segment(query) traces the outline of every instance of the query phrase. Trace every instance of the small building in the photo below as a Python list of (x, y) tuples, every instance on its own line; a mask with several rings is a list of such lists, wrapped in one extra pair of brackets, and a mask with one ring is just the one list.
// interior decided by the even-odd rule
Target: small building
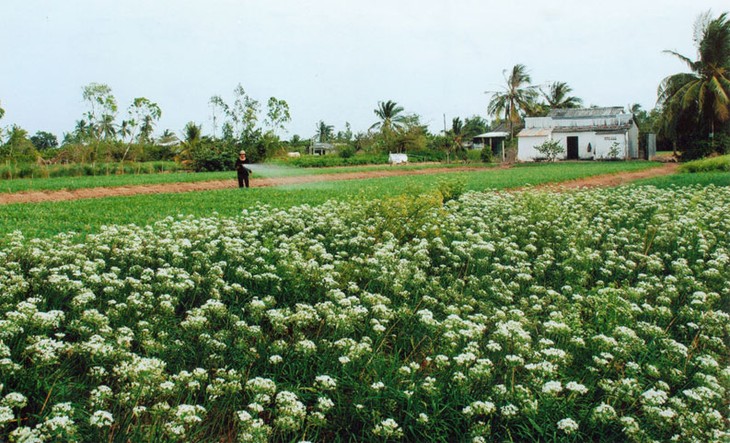
[(557, 158), (570, 160), (635, 159), (639, 157), (639, 130), (633, 115), (625, 112), (622, 107), (605, 107), (601, 108), (563, 109), (551, 110), (547, 117), (529, 117), (525, 119), (525, 127), (518, 134), (518, 146), (517, 161), (535, 161), (545, 158), (535, 148), (547, 140), (555, 140), (565, 148), (564, 153)]
[(495, 131), (480, 134), (473, 137), (472, 149), (482, 149), (485, 147), (489, 147), (495, 157), (501, 157), (507, 136), (509, 138), (509, 132)]
[(310, 148), (311, 154), (316, 155), (325, 155), (334, 152), (335, 147), (332, 143), (318, 142), (313, 142)]

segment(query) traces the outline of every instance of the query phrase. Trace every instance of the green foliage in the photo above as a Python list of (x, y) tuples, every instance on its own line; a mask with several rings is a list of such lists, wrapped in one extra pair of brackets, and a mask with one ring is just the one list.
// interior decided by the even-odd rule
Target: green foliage
[(711, 18), (711, 10), (699, 16), (695, 24), (695, 34), (694, 39), (699, 59), (695, 61), (674, 51), (664, 51), (678, 58), (687, 65), (691, 72), (675, 74), (665, 78), (660, 84), (658, 102), (662, 109), (662, 132), (672, 139), (690, 148), (689, 157), (697, 158), (708, 148), (712, 148), (713, 144), (703, 144), (700, 140), (711, 138), (714, 133), (727, 132), (730, 121), (730, 79), (728, 67), (730, 66), (730, 20), (725, 12), (715, 18)]
[(32, 178), (34, 179), (43, 178), (76, 177), (93, 176), (93, 177), (132, 174), (148, 174), (167, 173), (181, 170), (181, 166), (175, 162), (167, 161), (150, 161), (142, 163), (135, 162), (113, 163), (77, 163), (55, 164), (46, 165), (37, 163), (12, 163), (0, 164), (0, 180)]
[(30, 140), (33, 144), (37, 150), (41, 151), (49, 149), (58, 147), (58, 141), (57, 137), (53, 134), (49, 132), (43, 131), (37, 131), (36, 134), (30, 137)]
[(730, 172), (730, 155), (723, 155), (725, 156), (720, 156), (692, 161), (680, 165), (679, 171), (688, 173), (707, 172), (719, 171)]
[(289, 158), (279, 160), (283, 163), (294, 166), (308, 168), (325, 167), (348, 166), (374, 164), (387, 164), (388, 160), (388, 156), (383, 154), (359, 154), (346, 157), (331, 155), (303, 155), (297, 158)]
[(24, 163), (36, 161), (39, 156), (38, 152), (28, 136), (27, 131), (14, 124), (8, 132), (8, 138), (5, 144), (0, 147), (0, 160)]
[(535, 146), (535, 150), (541, 154), (550, 161), (555, 161), (557, 157), (565, 152), (565, 148), (557, 140), (549, 139), (543, 142), (542, 144)]
[(191, 162), (190, 164), (193, 170), (197, 172), (233, 170), (235, 160), (238, 156), (238, 152), (235, 145), (228, 143), (212, 141), (208, 139), (204, 139), (192, 145), (190, 149)]
[(681, 156), (682, 160), (692, 160), (701, 159), (716, 154), (724, 154), (730, 152), (730, 134), (717, 132), (713, 138), (691, 139), (684, 143), (681, 150)]
[(673, 188), (693, 186), (712, 187), (726, 187), (730, 186), (730, 175), (726, 172), (697, 172), (691, 173), (675, 174), (636, 181), (628, 186), (655, 186), (661, 188)]
[(614, 160), (619, 159), (620, 153), (620, 146), (618, 142), (613, 142), (609, 148), (608, 153), (608, 158)]
[(346, 146), (339, 147), (337, 150), (338, 155), (342, 158), (345, 159), (353, 157), (355, 154), (355, 149), (353, 146), (349, 145), (344, 145)]
[(485, 144), (485, 145), (480, 151), (480, 160), (485, 163), (490, 163), (494, 162), (494, 157), (491, 146), (489, 146)]
[(461, 178), (453, 178), (449, 177), (437, 181), (437, 188), (442, 198), (444, 203), (449, 201), (458, 199), (466, 190), (466, 181)]
[(510, 136), (513, 137), (514, 127), (520, 124), (522, 115), (534, 106), (538, 93), (535, 86), (530, 85), (531, 79), (526, 66), (521, 64), (516, 64), (508, 74), (507, 70), (503, 71), (505, 83), (503, 91), (497, 92), (493, 92), (487, 110), (488, 114), (498, 117), (502, 117), (509, 122), (510, 132)]

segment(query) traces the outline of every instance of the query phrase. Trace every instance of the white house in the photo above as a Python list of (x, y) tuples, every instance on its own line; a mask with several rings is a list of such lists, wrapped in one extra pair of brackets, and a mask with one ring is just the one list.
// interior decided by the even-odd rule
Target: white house
[(624, 112), (623, 107), (607, 107), (603, 108), (563, 109), (552, 110), (546, 117), (529, 117), (525, 119), (525, 127), (518, 135), (518, 146), (517, 161), (533, 161), (546, 158), (534, 148), (548, 140), (555, 140), (565, 148), (564, 153), (557, 158), (568, 159), (634, 159), (639, 157), (638, 129), (633, 114)]

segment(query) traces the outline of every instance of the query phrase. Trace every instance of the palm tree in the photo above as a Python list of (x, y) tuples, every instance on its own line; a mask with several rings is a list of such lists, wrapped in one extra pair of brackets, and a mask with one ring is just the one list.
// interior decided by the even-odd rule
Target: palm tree
[(524, 114), (528, 109), (532, 109), (537, 95), (536, 87), (530, 85), (531, 81), (531, 77), (527, 72), (527, 68), (521, 64), (517, 64), (512, 69), (511, 73), (507, 77), (507, 70), (503, 71), (506, 84), (503, 91), (499, 92), (486, 92), (493, 94), (487, 109), (488, 114), (496, 116), (504, 115), (505, 120), (509, 120), (510, 132), (511, 137), (515, 136), (513, 126), (521, 122), (521, 114)]
[(176, 154), (176, 161), (177, 161), (185, 165), (191, 164), (192, 160), (193, 149), (197, 143), (201, 140), (202, 126), (190, 121), (185, 126), (183, 130), (184, 141), (178, 146)]
[(369, 129), (379, 129), (383, 132), (389, 132), (393, 130), (397, 130), (402, 128), (405, 122), (405, 116), (401, 114), (404, 110), (403, 107), (397, 105), (397, 103), (390, 100), (386, 102), (378, 102), (378, 108), (373, 111), (380, 120), (372, 125)]
[(564, 82), (553, 82), (548, 87), (548, 91), (540, 90), (549, 107), (552, 109), (560, 109), (579, 108), (582, 104), (582, 99), (569, 95), (573, 89)]
[(694, 61), (674, 51), (663, 51), (675, 56), (687, 64), (692, 72), (675, 74), (665, 78), (661, 83), (658, 90), (658, 102), (663, 108), (664, 129), (670, 134), (676, 135), (682, 121), (692, 121), (708, 132), (709, 136), (713, 138), (716, 125), (730, 121), (730, 22), (725, 12), (713, 20), (709, 11), (699, 16), (695, 24), (695, 34), (694, 39), (698, 54), (698, 60)]
[(115, 127), (114, 116), (109, 114), (104, 114), (100, 120), (98, 129), (101, 136), (106, 140), (114, 139), (117, 131)]
[(320, 121), (317, 125), (317, 137), (320, 143), (324, 143), (328, 141), (332, 138), (334, 128), (333, 125), (327, 125), (324, 121)]
[(449, 161), (449, 151), (453, 150), (455, 152), (461, 150), (464, 137), (464, 125), (462, 121), (459, 117), (452, 118), (452, 126), (450, 130), (446, 131), (446, 135), (450, 138), (450, 147), (452, 148), (447, 150), (447, 164)]

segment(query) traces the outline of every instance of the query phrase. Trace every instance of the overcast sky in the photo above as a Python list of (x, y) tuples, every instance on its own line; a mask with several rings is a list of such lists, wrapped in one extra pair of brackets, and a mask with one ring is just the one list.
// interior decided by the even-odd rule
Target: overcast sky
[(687, 70), (683, 64), (662, 50), (675, 50), (695, 60), (692, 25), (699, 14), (711, 9), (714, 17), (730, 9), (727, 0), (598, 1), (590, 0), (499, 0), (258, 0), (2, 0), (0, 7), (0, 105), (6, 112), (0, 127), (16, 124), (33, 133), (41, 129), (61, 135), (72, 130), (87, 108), (82, 99), (82, 88), (92, 82), (109, 84), (119, 104), (121, 121), (134, 97), (145, 97), (159, 104), (163, 112), (156, 133), (169, 128), (179, 135), (188, 120), (203, 124), (205, 134), (213, 131), (209, 98), (218, 94), (231, 103), (235, 86), (240, 83), (249, 95), (265, 104), (271, 95), (289, 102), (292, 118), (285, 135), (313, 136), (319, 119), (341, 131), (349, 121), (354, 131), (364, 131), (377, 120), (373, 112), (379, 101), (394, 100), (409, 113), (418, 113), (434, 132), (443, 129), (444, 118), (485, 116), (490, 92), (504, 87), (503, 71), (519, 63), (526, 65), (534, 84), (565, 81), (588, 106), (625, 106), (636, 102), (646, 109), (654, 108), (658, 83), (666, 76)]

